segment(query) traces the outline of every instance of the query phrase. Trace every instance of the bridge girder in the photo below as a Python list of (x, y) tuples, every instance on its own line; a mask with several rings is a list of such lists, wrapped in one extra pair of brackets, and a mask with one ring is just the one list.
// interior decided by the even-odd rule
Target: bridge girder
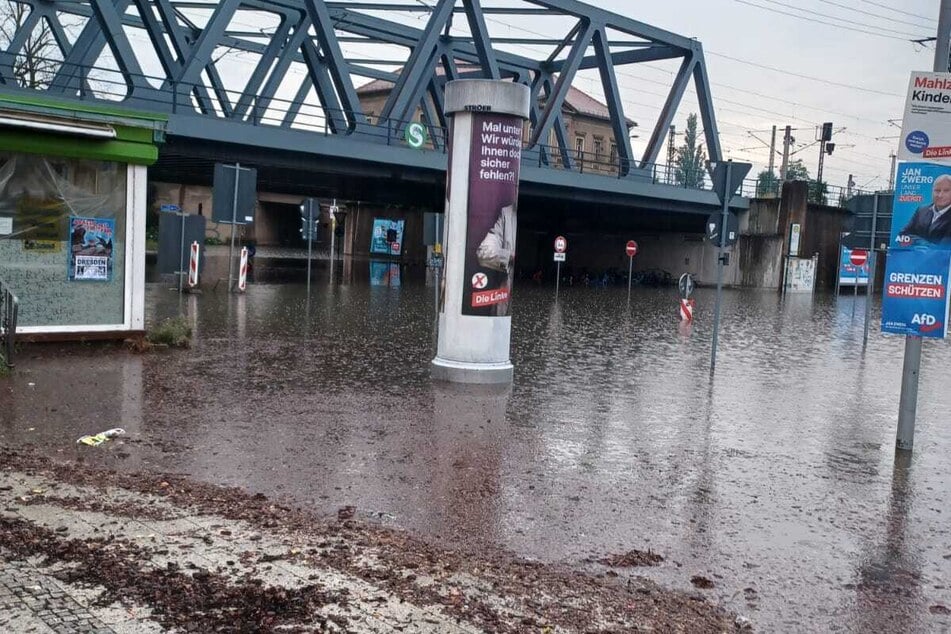
[[(248, 125), (314, 132), (369, 141), (390, 142), (420, 110), (440, 150), (439, 128), (446, 126), (441, 107), (445, 82), (458, 77), (509, 79), (532, 88), (531, 137), (526, 151), (541, 163), (569, 171), (578, 170), (565, 129), (563, 109), (568, 90), (580, 71), (597, 70), (610, 118), (621, 177), (633, 176), (656, 162), (668, 130), (690, 81), (694, 82), (708, 155), (713, 162), (722, 158), (704, 56), (700, 42), (573, 0), (525, 0), (522, 7), (489, 6), (490, 0), (435, 0), (431, 5), (359, 1), (297, 0), (12, 0), (12, 4), (30, 8), (10, 38), (0, 44), (0, 92), (40, 89), (51, 96), (109, 102), (169, 114), (172, 131), (177, 118), (208, 117), (233, 125), (235, 140)], [(682, 60), (642, 155), (635, 158), (617, 69), (660, 60)], [(24, 86), (21, 69), (29, 36), (43, 23), (51, 30), (60, 67), (48, 80), (34, 86)], [(562, 39), (546, 37), (492, 38), (486, 17), (559, 17), (571, 27)], [(384, 108), (374, 123), (362, 109), (354, 78), (385, 79), (393, 84)], [(255, 58), (236, 89), (226, 87), (236, 71), (225, 66), (229, 56)], [(549, 54), (524, 55), (505, 49), (510, 46), (551, 47)], [(469, 33), (463, 36), (450, 33), (456, 15), (464, 16)], [(382, 59), (372, 54), (381, 48), (401, 50), (406, 58)], [(424, 24), (407, 25), (407, 15), (428, 16)], [(183, 127), (200, 135), (201, 126), (191, 122)], [(240, 15), (258, 22), (248, 25), (235, 18)], [(345, 52), (344, 42), (361, 50)], [(545, 147), (553, 131), (554, 148)]]

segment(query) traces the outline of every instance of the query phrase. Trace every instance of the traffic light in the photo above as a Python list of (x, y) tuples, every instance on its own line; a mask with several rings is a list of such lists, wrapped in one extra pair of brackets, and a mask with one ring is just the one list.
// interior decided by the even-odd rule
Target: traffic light
[(308, 198), (303, 200), (300, 206), (301, 225), (300, 231), (302, 240), (312, 242), (317, 240), (318, 229), (319, 225), (319, 210), (320, 212), (319, 202), (313, 198)]
[(822, 124), (821, 135), (820, 141), (831, 141), (833, 132), (833, 122), (827, 122)]

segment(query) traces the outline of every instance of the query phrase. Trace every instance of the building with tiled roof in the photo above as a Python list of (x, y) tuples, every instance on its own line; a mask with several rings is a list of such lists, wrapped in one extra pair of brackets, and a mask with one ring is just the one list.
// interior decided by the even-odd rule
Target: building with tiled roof
[[(581, 170), (616, 174), (618, 169), (618, 156), (609, 108), (595, 98), (571, 85), (568, 91), (562, 109), (568, 139), (573, 151), (573, 155)], [(378, 79), (365, 84), (356, 90), (364, 112), (374, 121), (383, 109), (394, 84), (390, 81)], [(556, 164), (560, 163), (553, 132), (547, 144), (553, 148), (553, 159)], [(627, 127), (629, 132), (638, 125), (635, 121), (627, 118)], [(415, 118), (420, 118), (421, 112), (417, 111)]]

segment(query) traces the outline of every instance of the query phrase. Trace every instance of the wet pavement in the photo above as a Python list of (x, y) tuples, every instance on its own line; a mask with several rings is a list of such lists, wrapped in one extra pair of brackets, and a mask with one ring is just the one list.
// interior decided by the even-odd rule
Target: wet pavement
[[(557, 305), (551, 289), (519, 285), (513, 322), (514, 385), (504, 390), (432, 384), (428, 368), (435, 347), (433, 289), (410, 277), (399, 289), (360, 282), (330, 284), (322, 271), (308, 293), (304, 285), (252, 285), (245, 296), (229, 298), (222, 290), (185, 298), (182, 304), (195, 330), (193, 349), (137, 355), (99, 350), (28, 349), (14, 377), (0, 384), (0, 444), (34, 443), (48, 455), (127, 470), (171, 471), (205, 481), (293, 499), (324, 514), (352, 504), (361, 518), (404, 529), (449, 546), (499, 546), (527, 558), (601, 571), (590, 559), (648, 548), (666, 558), (659, 566), (634, 570), (670, 587), (692, 590), (691, 578), (700, 575), (714, 582), (704, 593), (736, 613), (748, 615), (760, 631), (938, 631), (951, 629), (951, 490), (948, 476), (951, 349), (946, 342), (925, 342), (915, 453), (909, 464), (896, 463), (894, 444), (903, 340), (872, 332), (868, 349), (862, 354), (863, 297), (786, 297), (755, 291), (727, 291), (716, 376), (708, 372), (714, 291), (697, 291), (697, 324), (689, 331), (677, 325), (674, 289), (636, 289), (628, 308), (625, 289), (563, 289)], [(121, 452), (76, 448), (76, 437), (117, 426), (130, 432)], [(154, 284), (148, 291), (151, 321), (180, 311), (178, 295)]]

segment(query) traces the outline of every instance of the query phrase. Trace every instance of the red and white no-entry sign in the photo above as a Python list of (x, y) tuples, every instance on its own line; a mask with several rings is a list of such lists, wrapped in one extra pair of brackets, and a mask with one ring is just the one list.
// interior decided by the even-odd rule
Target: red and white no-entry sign
[(853, 266), (859, 267), (863, 266), (867, 263), (868, 259), (868, 251), (864, 249), (856, 249), (851, 251), (850, 257), (850, 261)]
[(561, 236), (556, 236), (554, 243), (554, 251), (557, 253), (565, 253), (567, 249), (567, 241), (565, 237)]
[(629, 240), (626, 245), (625, 250), (627, 257), (633, 257), (637, 254), (638, 248), (637, 242), (633, 240)]

